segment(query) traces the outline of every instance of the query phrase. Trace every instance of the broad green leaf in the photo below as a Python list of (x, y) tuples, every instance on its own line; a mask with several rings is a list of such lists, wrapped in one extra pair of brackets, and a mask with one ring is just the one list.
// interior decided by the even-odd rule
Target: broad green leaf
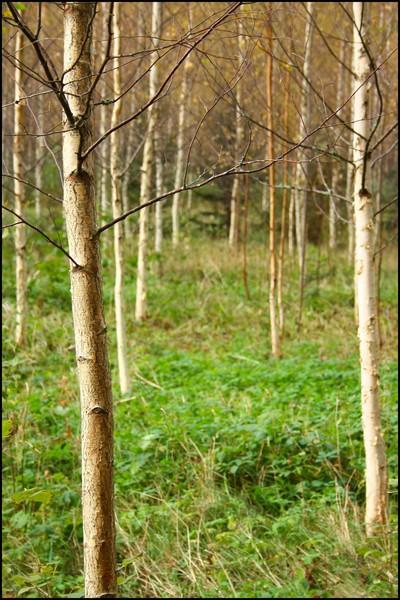
[(40, 490), (32, 489), (30, 490), (25, 490), (21, 492), (18, 492), (12, 495), (12, 500), (17, 503), (20, 503), (26, 501), (31, 501), (46, 504), (51, 500), (52, 493), (48, 490)]

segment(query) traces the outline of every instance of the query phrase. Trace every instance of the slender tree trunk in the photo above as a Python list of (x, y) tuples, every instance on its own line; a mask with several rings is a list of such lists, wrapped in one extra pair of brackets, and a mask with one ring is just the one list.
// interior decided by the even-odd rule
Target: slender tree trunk
[[(16, 344), (21, 347), (25, 346), (27, 341), (27, 322), (28, 310), (27, 287), (26, 242), (26, 227), (23, 223), (15, 226), (16, 277)], [(25, 111), (26, 101), (21, 99), (24, 95), (22, 84), (23, 72), (16, 67), (15, 75), (14, 141), (13, 154), (14, 176), (24, 180), (25, 148), (24, 138), (25, 128)], [(25, 211), (25, 192), (23, 183), (14, 179), (15, 207), (16, 212), (23, 216)], [(15, 53), (18, 61), (24, 62), (24, 37), (21, 31), (17, 29)]]
[(382, 263), (382, 213), (379, 212), (381, 208), (382, 188), (383, 160), (380, 160), (377, 166), (378, 173), (377, 178), (376, 200), (375, 209), (378, 214), (376, 215), (375, 220), (374, 242), (374, 246), (373, 250), (374, 254), (375, 272), (376, 296), (377, 330), (378, 344), (378, 348), (382, 348), (382, 338), (380, 318), (380, 286)]
[[(148, 208), (140, 210), (139, 221), (138, 258), (137, 277), (136, 300), (135, 317), (137, 321), (141, 321), (146, 317), (147, 311), (147, 249), (148, 227)], [(144, 147), (141, 174), (140, 204), (144, 204), (150, 200), (150, 196), (152, 177), (153, 147), (153, 139), (156, 122), (156, 115), (155, 106), (153, 105), (148, 108), (148, 128)], [(159, 2), (152, 2), (152, 37), (157, 39), (160, 37), (161, 9)], [(158, 73), (154, 66), (150, 71), (149, 92), (151, 97), (156, 93)]]
[[(355, 170), (354, 185), (356, 238), (355, 243), (355, 265), (356, 287), (358, 291), (358, 331), (360, 347), (362, 415), (366, 464), (366, 511), (365, 516), (366, 532), (368, 536), (373, 535), (378, 525), (382, 526), (387, 523), (387, 471), (385, 449), (381, 426), (379, 395), (377, 324), (376, 303), (376, 289), (374, 281), (373, 240), (373, 225), (372, 198), (366, 187), (366, 175), (368, 164), (365, 139), (368, 135), (368, 88), (364, 85), (358, 90), (353, 98), (353, 126), (356, 131), (353, 141)], [(356, 75), (354, 84), (358, 87), (370, 73), (369, 61), (361, 39), (365, 39), (365, 2), (353, 2), (353, 11), (355, 24), (353, 30), (353, 69)]]
[[(190, 58), (186, 58), (183, 71), (183, 77), (179, 105), (178, 125), (177, 146), (177, 156), (175, 178), (174, 186), (176, 188), (180, 187), (182, 183), (184, 164), (184, 139), (187, 105), (188, 87), (188, 72), (191, 68)], [(180, 234), (179, 229), (179, 202), (180, 194), (173, 194), (172, 205), (172, 243), (174, 247), (178, 247)]]
[[(338, 160), (334, 160), (332, 167), (332, 174), (331, 189), (332, 193), (329, 198), (329, 249), (333, 251), (336, 247), (336, 199), (334, 194), (338, 192), (340, 179), (339, 166)], [(340, 52), (340, 62), (338, 67), (337, 88), (336, 106), (340, 106), (343, 101), (343, 91), (345, 74), (344, 71), (343, 63), (345, 59), (345, 49), (346, 43), (343, 39), (341, 43)]]
[[(289, 255), (293, 258), (294, 252), (294, 223), (295, 201), (295, 190), (291, 190), (290, 193), (289, 205), (288, 224), (288, 247)], [(292, 175), (291, 173), (292, 180), (295, 180), (296, 166), (292, 167)]]
[[(299, 126), (300, 139), (306, 134), (310, 127), (311, 113), (311, 96), (306, 79), (310, 79), (311, 67), (311, 53), (313, 24), (312, 20), (313, 6), (313, 2), (307, 2), (308, 15), (305, 36), (305, 47), (304, 64), (303, 69), (305, 77), (302, 82), (302, 89), (301, 106)], [(296, 190), (298, 213), (296, 228), (298, 231), (297, 235), (298, 253), (300, 276), (300, 296), (298, 322), (298, 327), (301, 328), (302, 314), (302, 309), (304, 293), (306, 264), (306, 246), (307, 242), (306, 229), (307, 192)], [(296, 187), (303, 189), (307, 188), (309, 176), (309, 162), (302, 163), (298, 162), (296, 172)], [(303, 158), (306, 156), (301, 152)]]
[(245, 176), (244, 198), (243, 209), (243, 237), (242, 241), (243, 263), (243, 280), (246, 297), (248, 299), (250, 299), (250, 294), (248, 282), (248, 220), (249, 198), (249, 176), (247, 173)]
[[(283, 181), (284, 185), (281, 215), (281, 227), (278, 260), (277, 287), (277, 301), (279, 316), (279, 331), (281, 338), (284, 336), (284, 317), (283, 294), (283, 280), (284, 262), (285, 246), (286, 224), (287, 201), (289, 192), (288, 187), (288, 164), (285, 160), (283, 167), (284, 171), (284, 177)], [(290, 81), (290, 72), (287, 70), (285, 86), (284, 109), (284, 127), (286, 139), (289, 133), (288, 128), (289, 101)]]
[[(234, 175), (230, 207), (229, 245), (232, 249), (237, 250), (239, 241), (240, 199), (241, 194), (240, 183), (240, 175)], [(242, 151), (244, 131), (243, 124), (243, 119), (241, 113), (241, 106), (243, 99), (242, 82), (240, 79), (236, 85), (236, 128), (235, 155), (236, 161), (240, 161), (240, 154)], [(238, 69), (240, 69), (244, 58), (244, 46), (243, 25), (241, 20), (239, 20), (238, 53)]]
[[(35, 184), (37, 188), (42, 189), (43, 155), (43, 145), (42, 138), (40, 137), (35, 140)], [(39, 222), (41, 215), (41, 194), (39, 190), (35, 190), (35, 216)], [(42, 108), (42, 103), (40, 95), (39, 97), (37, 118), (39, 127), (39, 131), (42, 135), (43, 131), (42, 122), (43, 121)]]
[(263, 182), (262, 193), (262, 212), (267, 212), (268, 210), (268, 180), (267, 177), (265, 182)]
[[(161, 195), (164, 191), (164, 178), (163, 161), (161, 151), (161, 134), (160, 129), (156, 124), (154, 131), (154, 154), (156, 175), (155, 179), (156, 191), (157, 196)], [(163, 235), (162, 202), (157, 202), (155, 206), (155, 250), (160, 260), (162, 252)], [(157, 35), (160, 39), (162, 30), (162, 10), (163, 4), (160, 2), (155, 4), (160, 5), (155, 8), (155, 11), (159, 11), (157, 29)], [(158, 78), (158, 63), (152, 68), (156, 70), (155, 76)], [(156, 104), (155, 108), (156, 112), (155, 118), (158, 122), (158, 109)], [(159, 45), (159, 38), (154, 42)]]
[[(79, 153), (91, 144), (92, 122), (90, 112), (80, 127), (71, 129), (71, 125), (65, 118), (63, 140), (64, 193), (64, 205), (69, 252), (79, 266), (71, 265), (70, 277), (76, 353), (81, 402), (82, 494), (84, 548), (85, 597), (116, 597), (116, 567), (113, 489), (113, 427), (111, 381), (107, 351), (106, 328), (104, 317), (98, 239), (94, 234), (97, 228), (92, 159), (88, 158), (82, 167), (79, 162)], [(88, 91), (91, 81), (91, 25), (96, 3), (67, 2), (64, 7), (64, 87), (75, 122), (85, 113)]]
[[(347, 210), (347, 215), (348, 225), (347, 223), (348, 239), (347, 254), (349, 263), (354, 265), (354, 204), (353, 206), (354, 198), (353, 200), (354, 182), (353, 180), (354, 176), (354, 169), (352, 164), (349, 162), (347, 163), (346, 178), (346, 188)], [(352, 157), (353, 151), (352, 147), (350, 142), (349, 149), (349, 158)]]
[[(105, 224), (107, 220), (106, 216), (109, 206), (107, 184), (108, 174), (106, 165), (107, 165), (108, 152), (111, 143), (111, 139), (100, 145), (99, 151), (100, 161), (100, 180), (99, 184), (100, 200), (100, 208), (102, 223)], [(108, 37), (108, 13), (106, 1), (101, 3), (102, 19), (102, 41), (105, 42)], [(100, 123), (99, 130), (100, 136), (104, 135), (107, 125), (107, 106), (103, 104), (100, 107)], [(100, 91), (102, 99), (106, 99), (107, 93), (106, 81), (104, 75), (99, 83)]]
[[(129, 384), (127, 357), (125, 313), (124, 290), (124, 235), (123, 222), (117, 222), (114, 227), (115, 284), (114, 289), (118, 366), (120, 390), (124, 395), (128, 390)], [(110, 146), (112, 203), (112, 211), (114, 220), (122, 214), (121, 160), (120, 153), (121, 142), (120, 130), (111, 133)], [(113, 53), (115, 57), (113, 67), (113, 94), (116, 99), (121, 93), (121, 66), (120, 62), (121, 46), (120, 18), (121, 2), (115, 2), (113, 20)], [(111, 127), (115, 127), (121, 121), (122, 99), (113, 104)]]
[[(276, 245), (275, 200), (275, 165), (271, 164), (269, 168), (269, 243), (270, 275), (269, 303), (272, 353), (273, 357), (279, 357), (280, 353), (280, 345), (277, 306), (277, 268)], [(271, 22), (271, 14), (272, 12), (271, 3), (268, 3), (269, 11), (267, 32), (269, 52), (267, 56), (267, 114), (268, 140), (268, 160), (272, 160), (274, 156), (273, 123), (273, 61), (272, 57), (273, 47), (273, 32)]]

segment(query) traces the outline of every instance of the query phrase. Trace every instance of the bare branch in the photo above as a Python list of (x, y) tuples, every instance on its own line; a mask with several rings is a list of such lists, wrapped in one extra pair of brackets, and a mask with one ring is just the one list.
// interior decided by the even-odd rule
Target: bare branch
[(37, 232), (42, 236), (55, 247), (65, 254), (73, 263), (78, 269), (80, 266), (70, 255), (65, 249), (50, 238), (47, 234), (37, 227), (23, 218), (22, 216), (18, 214), (13, 210), (9, 208), (2, 204), (3, 209), (17, 217), (21, 222)]

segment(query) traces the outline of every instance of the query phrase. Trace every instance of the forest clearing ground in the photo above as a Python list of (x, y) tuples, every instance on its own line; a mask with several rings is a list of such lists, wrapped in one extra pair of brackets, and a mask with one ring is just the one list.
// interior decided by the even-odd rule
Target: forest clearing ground
[[(296, 328), (298, 288), (297, 261), (289, 259), (284, 292), (286, 307), (286, 335), (280, 360), (270, 358), (266, 245), (254, 242), (249, 245), (249, 274), (250, 300), (246, 300), (241, 273), (241, 256), (229, 254), (226, 241), (194, 240), (174, 251), (166, 244), (161, 280), (156, 255), (150, 255), (149, 318), (138, 326), (134, 321), (136, 250), (127, 246), (126, 309), (129, 368), (133, 384), (125, 398), (118, 392), (113, 297), (113, 264), (111, 243), (102, 257), (106, 308), (115, 398), (115, 475), (120, 596), (133, 597), (397, 597), (396, 523), (397, 339), (397, 267), (394, 252), (384, 255), (382, 282), (382, 318), (381, 395), (391, 483), (391, 531), (387, 538), (366, 539), (363, 531), (362, 506), (364, 490), (357, 331), (354, 322), (352, 265), (348, 267), (344, 251), (328, 261), (325, 252), (309, 247), (303, 327), (300, 333)], [(11, 268), (3, 271), (3, 417), (6, 429), (3, 459), (3, 597), (77, 597), (82, 594), (81, 547), (79, 409), (67, 267), (63, 256), (29, 236), (29, 347), (16, 353), (14, 347), (14, 280)], [(4, 240), (5, 259), (11, 264), (12, 235)], [(31, 249), (34, 244), (42, 258), (37, 262)]]

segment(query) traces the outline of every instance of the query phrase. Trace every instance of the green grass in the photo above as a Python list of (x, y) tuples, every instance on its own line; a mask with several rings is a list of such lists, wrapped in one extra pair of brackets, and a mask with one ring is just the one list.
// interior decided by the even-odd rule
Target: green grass
[[(382, 317), (381, 396), (391, 481), (391, 534), (366, 540), (363, 530), (364, 475), (356, 328), (353, 315), (352, 269), (341, 254), (331, 261), (310, 247), (308, 259), (308, 275), (302, 332), (297, 332), (297, 262), (289, 259), (285, 289), (286, 333), (281, 360), (270, 357), (266, 249), (261, 243), (250, 244), (249, 270), (250, 300), (246, 300), (241, 277), (241, 258), (230, 256), (224, 241), (196, 239), (176, 253), (167, 245), (160, 279), (157, 258), (150, 255), (149, 319), (139, 326), (133, 319), (134, 309), (136, 249), (127, 247), (126, 308), (131, 391), (123, 398), (118, 389), (113, 302), (113, 265), (110, 245), (103, 253), (105, 296), (115, 400), (115, 480), (117, 515), (118, 571), (121, 597), (397, 597), (395, 555), (397, 387), (395, 259), (385, 256), (382, 284)], [(79, 398), (76, 377), (67, 265), (60, 253), (29, 236), (29, 347), (16, 353), (13, 342), (14, 292), (12, 245), (10, 236), (4, 241), (3, 322), (3, 416), (6, 426), (3, 459), (3, 597), (77, 597), (83, 594), (80, 489)]]

